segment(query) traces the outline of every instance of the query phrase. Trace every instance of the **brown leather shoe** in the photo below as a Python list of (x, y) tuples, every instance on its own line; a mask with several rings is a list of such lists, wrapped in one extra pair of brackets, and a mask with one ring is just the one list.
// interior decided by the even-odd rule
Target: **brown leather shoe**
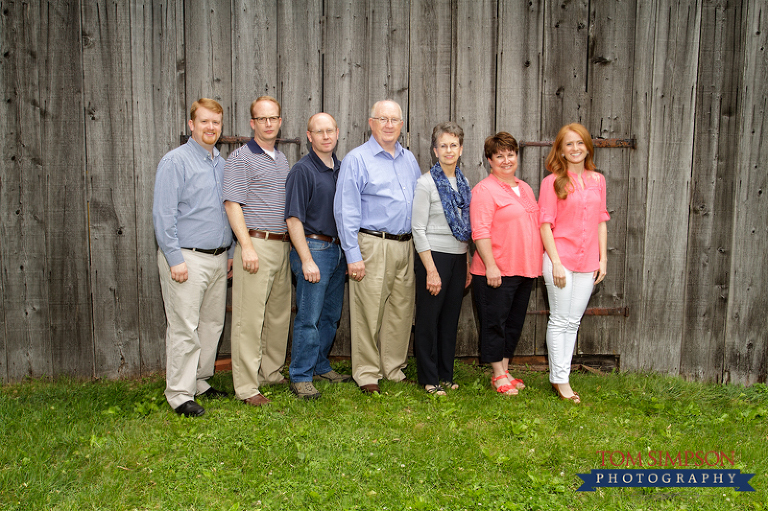
[(271, 401), (260, 393), (242, 401), (248, 405), (255, 406), (259, 406), (270, 403)]
[(360, 388), (363, 393), (370, 394), (380, 394), (380, 389), (378, 384), (370, 384), (366, 385), (361, 385)]

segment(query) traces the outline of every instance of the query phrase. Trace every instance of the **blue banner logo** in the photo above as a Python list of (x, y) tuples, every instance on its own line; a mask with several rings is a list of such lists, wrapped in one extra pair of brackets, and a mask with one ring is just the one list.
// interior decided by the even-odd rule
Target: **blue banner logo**
[(592, 469), (589, 474), (577, 474), (584, 482), (577, 491), (594, 491), (598, 487), (713, 487), (734, 488), (738, 491), (756, 491), (749, 485), (749, 481), (755, 474), (742, 474), (740, 470), (693, 469), (665, 470), (632, 470)]

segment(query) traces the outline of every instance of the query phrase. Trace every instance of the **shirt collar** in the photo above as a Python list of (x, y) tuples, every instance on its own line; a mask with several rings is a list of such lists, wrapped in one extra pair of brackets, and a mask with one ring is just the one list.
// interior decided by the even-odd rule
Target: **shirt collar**
[[(211, 158), (211, 153), (204, 148), (199, 144), (190, 136), (187, 143), (193, 150), (197, 154), (204, 158)], [(215, 160), (220, 154), (219, 150), (214, 146), (213, 151), (213, 160)]]
[(332, 153), (332, 156), (334, 164), (334, 168), (328, 168), (324, 162), (320, 158), (311, 146), (309, 149), (309, 155), (310, 159), (319, 171), (337, 171), (340, 167), (340, 162), (337, 158), (335, 152)]
[[(371, 144), (371, 148), (374, 155), (384, 152), (390, 154), (384, 150), (372, 135), (370, 136), (369, 143)], [(396, 158), (403, 152), (403, 148), (399, 142), (400, 141), (396, 141), (394, 158)]]

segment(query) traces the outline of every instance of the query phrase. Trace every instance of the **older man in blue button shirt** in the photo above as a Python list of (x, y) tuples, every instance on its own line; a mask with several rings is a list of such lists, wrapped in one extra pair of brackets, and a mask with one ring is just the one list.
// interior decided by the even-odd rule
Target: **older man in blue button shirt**
[(351, 353), (353, 377), (364, 393), (380, 393), (378, 383), (381, 378), (397, 381), (403, 381), (413, 316), (415, 294), (413, 245), (411, 239), (411, 215), (415, 184), (421, 173), (414, 155), (398, 142), (403, 124), (402, 109), (397, 102), (387, 100), (374, 103), (368, 122), (373, 136), (365, 143), (354, 149), (343, 159), (334, 200), (334, 214), (342, 247), (345, 253), (349, 278), (351, 329)]
[(223, 160), (214, 145), (221, 134), (223, 110), (220, 104), (212, 99), (201, 98), (192, 105), (188, 124), (192, 134), (187, 143), (167, 153), (158, 165), (154, 192), (153, 217), (158, 249), (158, 266), (167, 321), (166, 340), (166, 400), (177, 413), (187, 416), (202, 416), (205, 410), (194, 399), (195, 395), (213, 398), (223, 397), (227, 394), (212, 387), (206, 381), (214, 372), (215, 357), (225, 318), (227, 275), (232, 266), (233, 238), (223, 202), (222, 189)]

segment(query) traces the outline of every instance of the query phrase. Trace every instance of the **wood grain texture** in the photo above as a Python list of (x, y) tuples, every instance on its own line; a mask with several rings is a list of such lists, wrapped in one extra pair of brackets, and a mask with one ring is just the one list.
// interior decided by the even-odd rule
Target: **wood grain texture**
[(80, 17), (79, 3), (75, 1), (63, 2), (41, 2), (40, 17), (49, 21), (40, 34), (45, 41), (46, 62), (41, 92), (41, 116), (43, 135), (43, 159), (46, 170), (47, 190), (47, 239), (50, 325), (54, 375), (66, 375), (81, 378), (92, 378), (95, 372), (91, 287), (89, 280), (89, 240), (86, 187), (83, 100), (83, 70), (81, 64), (82, 40), (79, 31), (57, 29), (61, 27), (78, 26)]
[[(281, 132), (283, 137), (300, 139), (302, 144), (282, 144), (279, 149), (286, 154), (291, 165), (295, 164), (308, 150), (306, 133), (307, 121), (314, 114), (323, 111), (322, 98), (322, 0), (315, 0), (304, 3), (292, 3), (282, 2), (278, 4), (277, 23), (278, 27), (277, 50), (277, 74), (279, 78), (278, 93), (281, 102), (286, 105)], [(301, 37), (294, 36), (301, 33)]]
[(324, 58), (323, 81), (323, 109), (335, 115), (340, 130), (337, 153), (343, 155), (368, 139), (368, 119), (371, 106), (368, 102), (366, 69), (364, 68), (366, 55), (366, 27), (367, 5), (365, 1), (347, 0), (326, 0), (325, 5)]
[(133, 158), (135, 163), (136, 217), (136, 258), (138, 295), (140, 371), (142, 375), (162, 370), (165, 366), (165, 318), (157, 262), (157, 249), (152, 218), (154, 184), (157, 165), (165, 153), (178, 145), (178, 134), (185, 131), (184, 105), (178, 105), (178, 96), (167, 92), (174, 90), (177, 78), (177, 62), (183, 55), (183, 48), (178, 45), (176, 30), (179, 25), (178, 20), (183, 14), (181, 3), (172, 1), (165, 4), (146, 1), (131, 3), (131, 38), (132, 84)]
[(0, 184), (0, 221), (2, 240), (0, 251), (4, 305), (4, 352), (3, 371), (10, 380), (53, 375), (53, 357), (49, 324), (49, 290), (48, 279), (49, 265), (46, 245), (48, 204), (45, 162), (43, 156), (43, 134), (40, 89), (44, 79), (45, 29), (39, 15), (40, 4), (16, 2), (2, 5), (2, 85), (3, 91), (2, 122), (3, 175)]
[[(230, 127), (237, 127), (235, 108), (239, 106), (233, 99), (233, 89), (244, 84), (236, 81), (235, 65), (232, 60), (247, 58), (248, 64), (236, 63), (245, 67), (254, 66), (253, 55), (260, 55), (263, 48), (251, 44), (246, 50), (238, 44), (237, 36), (250, 38), (259, 33), (261, 29), (253, 26), (258, 11), (256, 2), (234, 0), (232, 7), (229, 2), (221, 2), (214, 0), (185, 0), (184, 5), (184, 33), (185, 105), (190, 105), (200, 97), (208, 97), (221, 103), (224, 110), (223, 122), (225, 131)], [(256, 82), (247, 83), (249, 92), (253, 91)], [(248, 25), (242, 27), (236, 23), (241, 20)]]
[[(230, 61), (232, 80), (231, 84), (232, 120), (225, 132), (230, 132), (234, 135), (253, 135), (253, 130), (250, 126), (250, 105), (258, 96), (267, 95), (278, 98), (278, 87), (279, 81), (277, 61), (277, 40), (279, 36), (276, 25), (277, 9), (274, 2), (265, 0), (234, 0), (231, 23), (232, 50)], [(230, 151), (237, 146), (231, 146)]]
[[(541, 140), (542, 72), (544, 48), (543, 31), (544, 1), (521, 2), (513, 0), (500, 0), (499, 5), (499, 42), (496, 92), (496, 131), (507, 131), (518, 140)], [(546, 354), (545, 340), (547, 317), (540, 315), (528, 315), (516, 352), (517, 355)], [(519, 150), (517, 177), (529, 184), (537, 197), (543, 169), (542, 154), (546, 154), (549, 150), (532, 147)], [(543, 279), (536, 279), (529, 302), (529, 310), (542, 310), (548, 307)]]
[[(589, 43), (587, 59), (587, 93), (590, 99), (589, 106), (585, 116), (585, 123), (593, 138), (630, 138), (631, 132), (632, 104), (628, 99), (633, 77), (634, 53), (632, 41), (625, 38), (625, 34), (635, 32), (634, 16), (636, 11), (636, 1), (592, 0), (590, 4)], [(597, 286), (589, 304), (590, 307), (612, 308), (624, 306), (624, 270), (628, 190), (629, 182), (627, 172), (630, 160), (631, 149), (596, 149), (595, 162), (605, 177), (607, 189), (607, 204), (611, 219), (608, 223), (608, 271), (606, 279)], [(582, 320), (579, 336), (579, 352), (587, 354), (618, 354), (624, 346), (626, 320), (625, 316), (588, 316)]]
[(123, 2), (104, 0), (82, 4), (83, 57), (83, 98), (86, 111), (86, 161), (89, 207), (91, 259), (90, 271), (93, 301), (95, 360), (95, 376), (107, 378), (132, 377), (141, 374), (136, 256), (137, 252), (135, 170), (132, 144), (114, 142), (131, 136), (133, 127), (132, 80), (129, 8)]
[[(647, 193), (645, 202), (646, 216), (641, 280), (642, 298), (639, 308), (631, 307), (639, 316), (638, 332), (642, 332), (644, 340), (639, 350), (636, 369), (675, 373), (679, 370), (680, 353), (684, 310), (688, 212), (688, 204), (693, 148), (697, 69), (701, 14), (701, 7), (697, 2), (674, 1), (652, 4), (655, 8), (647, 22), (653, 29), (650, 45), (654, 56), (652, 66), (641, 71), (650, 73), (650, 80), (643, 83), (643, 92), (649, 99), (647, 114)], [(638, 26), (645, 21), (638, 16)]]
[(768, 284), (763, 273), (768, 266), (768, 192), (768, 176), (765, 169), (765, 162), (768, 157), (768, 146), (765, 142), (768, 132), (768, 15), (765, 3), (759, 0), (747, 0), (745, 4), (742, 24), (745, 38), (744, 61), (740, 91), (740, 128), (736, 190), (736, 199), (726, 328), (725, 363), (723, 378), (725, 382), (747, 384), (766, 381), (768, 374), (768, 297)]
[(410, 148), (419, 163), (422, 173), (427, 172), (436, 161), (431, 146), (431, 136), (434, 126), (439, 123), (452, 120), (452, 79), (454, 75), (453, 56), (453, 47), (456, 36), (454, 27), (453, 10), (450, 3), (438, 0), (427, 0), (412, 3), (410, 13), (410, 55), (408, 99), (408, 128), (410, 135)]
[(740, 36), (743, 21), (741, 6), (736, 3), (703, 2), (702, 7), (702, 29), (697, 90), (694, 154), (687, 240), (686, 294), (680, 372), (686, 378), (721, 382), (725, 351), (725, 337), (729, 276), (732, 252), (729, 248), (733, 233), (735, 189), (737, 175), (740, 120), (738, 113), (738, 102), (743, 50), (743, 41)]

